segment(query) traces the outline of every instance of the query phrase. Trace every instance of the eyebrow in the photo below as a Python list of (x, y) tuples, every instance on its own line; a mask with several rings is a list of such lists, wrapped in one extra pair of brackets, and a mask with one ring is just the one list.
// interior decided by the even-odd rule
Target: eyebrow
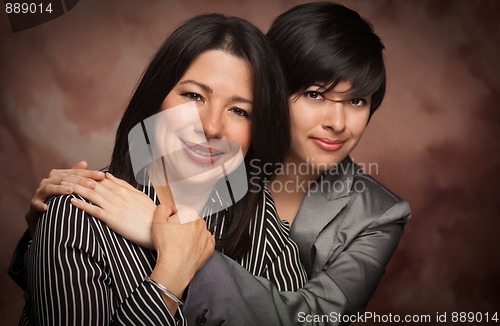
[(188, 84), (193, 84), (201, 88), (205, 91), (211, 94), (213, 93), (213, 90), (208, 86), (204, 84), (197, 82), (193, 80), (187, 80), (180, 82), (179, 85)]
[(254, 103), (252, 101), (242, 97), (238, 96), (232, 96), (231, 99), (232, 100), (235, 102), (241, 102), (250, 104)]
[[(213, 89), (209, 87), (209, 86), (190, 79), (189, 80), (185, 80), (179, 83), (179, 85), (188, 84), (193, 84), (199, 87), (210, 94), (213, 94)], [(241, 102), (250, 104), (254, 103), (250, 100), (237, 95), (231, 96), (231, 100), (235, 102)]]

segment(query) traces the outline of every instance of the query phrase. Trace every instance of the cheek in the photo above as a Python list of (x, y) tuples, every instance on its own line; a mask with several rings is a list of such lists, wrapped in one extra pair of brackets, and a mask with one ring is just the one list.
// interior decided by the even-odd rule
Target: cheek
[(319, 124), (322, 122), (317, 120), (319, 120), (311, 110), (308, 110), (307, 107), (300, 107), (296, 105), (295, 107), (290, 110), (291, 128), (292, 137), (296, 137), (301, 136), (301, 134), (315, 128)]
[(171, 99), (167, 96), (162, 103), (160, 110), (163, 111), (164, 111), (175, 106), (175, 105)]
[(369, 114), (369, 111), (365, 112), (361, 112), (353, 117), (351, 120), (351, 123), (350, 130), (354, 137), (360, 137), (363, 133), (367, 126)]
[(186, 101), (182, 101), (184, 100), (178, 96), (175, 95), (172, 90), (168, 95), (167, 95), (162, 103), (161, 108), (162, 111), (165, 110), (169, 109), (176, 106), (186, 103)]
[(250, 123), (241, 134), (241, 139), (240, 143), (242, 150), (244, 156), (245, 156), (250, 146), (251, 140), (251, 132)]
[(250, 123), (249, 123), (244, 126), (240, 126), (237, 128), (233, 128), (229, 134), (227, 136), (228, 139), (235, 141), (240, 145), (243, 155), (245, 156), (250, 146), (251, 140), (251, 128)]

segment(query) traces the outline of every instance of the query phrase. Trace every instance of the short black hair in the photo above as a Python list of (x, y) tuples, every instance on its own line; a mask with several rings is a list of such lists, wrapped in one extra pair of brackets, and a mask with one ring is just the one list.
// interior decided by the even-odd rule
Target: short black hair
[(376, 111), (381, 104), (385, 94), (386, 82), (386, 74), (383, 53), (384, 47), (378, 35), (374, 33), (373, 26), (361, 17), (357, 12), (339, 4), (327, 2), (317, 2), (299, 5), (278, 16), (272, 25), (267, 35), (277, 50), (280, 58), (288, 85), (289, 95), (298, 93), (319, 82), (332, 88), (340, 82), (349, 80), (352, 84), (351, 93), (354, 97), (372, 95), (370, 116)]

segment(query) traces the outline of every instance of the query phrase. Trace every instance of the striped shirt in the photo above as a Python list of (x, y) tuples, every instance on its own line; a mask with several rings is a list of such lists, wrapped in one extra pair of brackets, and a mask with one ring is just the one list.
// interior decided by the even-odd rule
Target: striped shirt
[[(134, 244), (113, 231), (102, 222), (70, 204), (71, 197), (84, 198), (74, 195), (53, 197), (49, 202), (49, 209), (39, 221), (35, 235), (25, 258), (27, 289), (25, 293), (26, 304), (21, 319), (20, 325), (106, 325), (110, 324), (127, 325), (187, 325), (186, 317), (195, 318), (195, 316), (184, 316), (180, 308), (174, 317), (169, 312), (160, 294), (144, 277), (151, 274), (156, 262), (156, 252)], [(253, 236), (251, 250), (238, 262), (254, 275), (267, 278), (276, 284), (278, 289), (284, 291), (295, 291), (305, 284), (307, 276), (299, 258), (298, 246), (289, 238), (289, 226), (279, 219), (270, 192), (266, 189), (249, 229)], [(217, 215), (206, 218), (207, 226), (219, 236), (224, 232), (224, 218), (219, 225), (214, 225)], [(158, 203), (153, 186), (147, 185), (140, 189)]]

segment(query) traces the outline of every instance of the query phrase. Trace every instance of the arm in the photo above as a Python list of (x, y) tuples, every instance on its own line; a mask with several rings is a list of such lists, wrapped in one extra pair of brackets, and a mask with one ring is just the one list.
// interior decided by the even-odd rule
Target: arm
[(112, 286), (119, 286), (119, 280), (114, 279), (109, 272), (107, 257), (91, 217), (70, 204), (71, 196), (58, 196), (49, 202), (47, 213), (40, 221), (26, 259), (27, 285), (27, 314), (33, 323), (43, 325), (61, 325), (74, 324), (89, 325), (130, 324), (130, 320), (139, 320), (143, 322), (151, 320), (153, 324), (162, 324), (175, 325), (175, 320), (166, 308), (163, 300), (156, 290), (143, 282), (135, 289), (119, 307), (113, 307), (117, 294), (113, 292)]
[[(208, 309), (207, 317), (213, 324), (223, 318), (230, 324), (247, 325), (251, 320), (251, 324), (294, 325), (298, 324), (303, 325), (308, 324), (309, 315), (328, 315), (327, 319), (334, 313), (350, 314), (362, 311), (373, 293), (400, 238), (403, 230), (403, 225), (409, 216), (409, 209), (406, 203), (402, 202), (390, 208), (379, 220), (389, 221), (383, 225), (373, 224), (364, 231), (342, 252), (332, 261), (327, 263), (322, 271), (310, 279), (304, 287), (295, 292), (281, 292), (268, 280), (254, 277), (240, 266), (225, 256), (216, 253), (213, 257), (197, 274), (191, 283), (184, 313), (188, 315), (199, 315), (204, 309)], [(334, 325), (339, 323), (332, 319), (328, 319), (318, 324)], [(209, 299), (203, 297), (203, 293), (210, 293)]]
[(24, 233), (15, 250), (9, 268), (8, 273), (13, 280), (24, 290), (26, 289), (25, 280), (24, 259), (33, 235), (35, 231), (38, 220), (49, 206), (45, 203), (51, 196), (69, 194), (73, 192), (72, 186), (61, 185), (61, 182), (70, 182), (79, 186), (92, 188), (95, 187), (95, 182), (103, 179), (105, 175), (102, 171), (87, 170), (88, 165), (84, 160), (76, 164), (70, 169), (55, 169), (51, 170), (48, 177), (41, 180), (30, 203), (30, 207), (25, 215), (25, 219), (29, 229)]
[(25, 256), (27, 252), (32, 239), (29, 231), (27, 229), (19, 241), (12, 257), (10, 265), (9, 264), (8, 274), (21, 289), (26, 290), (25, 277), (25, 267), (24, 262)]

